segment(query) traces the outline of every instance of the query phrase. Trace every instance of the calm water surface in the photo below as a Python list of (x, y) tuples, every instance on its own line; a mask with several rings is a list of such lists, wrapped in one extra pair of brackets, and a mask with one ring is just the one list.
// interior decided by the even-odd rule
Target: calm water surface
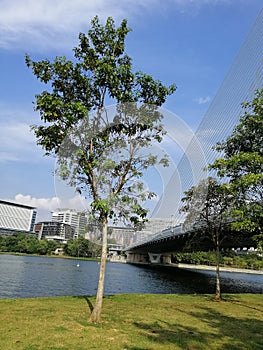
[[(98, 262), (90, 261), (24, 256), (0, 255), (0, 298), (21, 298), (34, 297), (84, 295), (96, 295), (99, 270)], [(117, 263), (107, 263), (105, 282), (105, 295), (128, 293), (152, 293), (156, 294), (161, 293), (167, 294), (172, 293), (186, 294), (201, 293), (214, 293), (215, 289), (215, 273), (208, 271), (195, 271), (183, 270), (172, 267), (161, 267), (139, 266)], [(263, 275), (258, 275), (234, 273), (221, 273), (221, 287), (223, 293), (263, 293)]]

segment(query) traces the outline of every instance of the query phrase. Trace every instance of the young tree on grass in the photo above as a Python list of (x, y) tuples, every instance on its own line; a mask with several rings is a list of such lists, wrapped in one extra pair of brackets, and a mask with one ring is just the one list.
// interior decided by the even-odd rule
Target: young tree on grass
[(220, 249), (222, 242), (226, 239), (231, 223), (230, 211), (233, 203), (233, 197), (228, 188), (228, 185), (219, 183), (216, 179), (210, 177), (207, 179), (203, 180), (197, 185), (185, 192), (185, 197), (181, 199), (185, 203), (181, 209), (181, 211), (187, 214), (185, 219), (184, 226), (187, 230), (193, 230), (194, 234), (194, 240), (199, 243), (199, 250), (203, 240), (212, 242), (213, 247), (215, 251), (216, 261), (216, 285), (215, 300), (221, 300), (220, 275), (220, 268), (219, 264), (220, 260)]
[[(124, 218), (134, 224), (146, 219), (147, 211), (141, 204), (144, 199), (151, 198), (153, 194), (144, 188), (140, 179), (146, 170), (158, 162), (167, 165), (167, 160), (150, 153), (149, 148), (154, 141), (160, 142), (165, 132), (161, 123), (162, 116), (158, 109), (165, 101), (167, 97), (175, 91), (175, 85), (166, 87), (160, 82), (141, 72), (133, 72), (131, 59), (125, 52), (125, 39), (130, 30), (127, 26), (127, 21), (123, 20), (117, 29), (113, 20), (110, 16), (104, 25), (100, 24), (97, 16), (91, 22), (91, 28), (86, 36), (82, 32), (79, 36), (79, 46), (74, 49), (74, 60), (70, 61), (63, 57), (56, 57), (53, 62), (46, 60), (34, 63), (27, 54), (26, 62), (38, 79), (47, 85), (47, 90), (36, 96), (35, 109), (40, 112), (42, 124), (34, 127), (35, 134), (40, 145), (46, 150), (46, 154), (54, 153), (58, 157), (59, 175), (86, 197), (91, 198), (91, 207), (94, 217), (102, 227), (102, 245), (100, 271), (96, 301), (91, 316), (91, 321), (99, 323), (101, 315), (107, 250), (107, 230), (109, 220)], [(116, 109), (107, 109), (105, 106), (108, 101), (116, 103)]]
[(243, 103), (244, 114), (230, 136), (224, 142), (217, 144), (217, 150), (224, 152), (223, 158), (217, 159), (211, 167), (217, 170), (219, 176), (228, 178), (231, 188), (236, 199), (234, 209), (232, 213), (234, 220), (232, 227), (236, 230), (243, 230), (256, 233), (254, 237), (258, 242), (258, 246), (262, 249), (263, 235), (263, 88), (256, 91), (254, 99), (251, 102)]

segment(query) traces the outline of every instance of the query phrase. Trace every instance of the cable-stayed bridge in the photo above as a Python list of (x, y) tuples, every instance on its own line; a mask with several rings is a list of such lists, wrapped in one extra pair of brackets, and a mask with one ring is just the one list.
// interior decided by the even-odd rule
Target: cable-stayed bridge
[[(243, 114), (242, 103), (246, 101), (252, 101), (256, 90), (263, 87), (263, 7), (243, 44), (197, 130), (178, 164), (177, 168), (164, 189), (163, 194), (152, 216), (155, 218), (167, 218), (176, 217), (179, 223), (183, 221), (183, 217), (178, 212), (184, 192), (193, 186), (197, 185), (199, 181), (207, 177), (208, 173), (204, 168), (208, 165), (213, 163), (215, 159), (221, 156), (213, 148), (217, 143), (226, 139), (231, 133), (233, 129), (238, 123)], [(126, 249), (129, 262), (129, 257), (138, 261), (149, 255), (151, 260), (163, 258), (169, 260), (169, 253), (181, 250), (194, 234), (194, 232), (184, 232), (181, 224), (155, 234), (140, 242), (134, 244)], [(236, 234), (231, 240), (231, 237), (223, 243), (224, 248), (235, 248), (247, 246), (256, 246), (249, 235)], [(201, 147), (202, 157), (200, 157), (200, 145)], [(211, 172), (210, 176), (215, 175)]]
[[(227, 138), (238, 123), (243, 113), (242, 102), (253, 100), (256, 89), (263, 88), (263, 8), (262, 8), (229, 70), (211, 103), (198, 128), (185, 150), (173, 174), (167, 182), (162, 195), (152, 215), (155, 218), (169, 218), (173, 216), (177, 218), (177, 223), (181, 222), (182, 216), (178, 211), (181, 205), (181, 199), (184, 195), (184, 192), (193, 186), (197, 185), (199, 181), (215, 174), (208, 172), (206, 168), (208, 164), (211, 164), (221, 155), (213, 149), (217, 142), (221, 142)], [(176, 140), (176, 129), (175, 131), (175, 142)], [(173, 125), (169, 125), (170, 130)]]
[[(177, 225), (177, 226), (166, 229), (130, 246), (125, 249), (127, 256), (127, 262), (134, 263), (144, 263), (148, 262), (155, 263), (170, 263), (172, 253), (179, 252), (187, 247), (191, 250), (189, 243), (194, 247), (193, 240), (196, 238), (195, 231), (185, 231), (182, 225)], [(256, 248), (256, 243), (252, 238), (253, 234), (241, 232), (228, 234), (226, 239), (222, 242), (221, 249), (243, 249)], [(201, 250), (209, 250), (214, 248), (212, 244), (209, 240), (205, 239), (198, 243), (198, 248)]]

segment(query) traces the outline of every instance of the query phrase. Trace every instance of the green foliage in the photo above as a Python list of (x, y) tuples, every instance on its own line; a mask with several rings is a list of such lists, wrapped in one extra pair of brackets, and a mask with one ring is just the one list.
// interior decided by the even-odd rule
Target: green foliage
[[(0, 236), (0, 252), (12, 252), (29, 254), (50, 255), (57, 249), (55, 248), (61, 247), (58, 243), (52, 240), (38, 240), (36, 236), (22, 233), (18, 233), (11, 236)], [(68, 255), (73, 257), (96, 257), (100, 255), (101, 246), (84, 238), (81, 236), (77, 239), (72, 239), (67, 242), (63, 247), (64, 255)]]
[(77, 257), (95, 257), (99, 256), (101, 248), (101, 246), (88, 240), (81, 236), (77, 239), (72, 239), (67, 242), (64, 247), (64, 253), (67, 255)]
[(56, 249), (58, 245), (55, 241), (39, 240), (38, 241), (37, 237), (33, 234), (18, 233), (10, 236), (4, 236), (0, 237), (0, 252), (11, 252), (31, 254), (37, 254), (44, 255), (49, 254)]
[(181, 209), (181, 211), (187, 213), (184, 223), (184, 229), (197, 231), (194, 238), (201, 238), (205, 237), (213, 242), (214, 247), (217, 248), (221, 246), (222, 242), (226, 237), (226, 233), (229, 232), (230, 222), (230, 213), (233, 203), (233, 196), (226, 184), (220, 184), (215, 178), (209, 178), (201, 181), (197, 186), (193, 186), (192, 188), (185, 192), (185, 197), (181, 199), (184, 204)]
[(216, 150), (225, 152), (223, 158), (218, 159), (210, 167), (217, 170), (219, 176), (228, 178), (231, 186), (231, 190), (236, 199), (234, 208), (231, 213), (235, 220), (232, 225), (235, 230), (245, 230), (254, 232), (259, 245), (262, 249), (263, 227), (263, 148), (263, 88), (256, 91), (253, 101), (244, 103), (243, 104), (244, 113), (240, 121), (226, 141), (218, 144)]
[[(62, 57), (56, 57), (53, 62), (46, 60), (35, 62), (26, 54), (26, 63), (33, 73), (48, 88), (36, 96), (35, 110), (39, 112), (43, 124), (33, 126), (37, 141), (45, 150), (46, 154), (55, 153), (58, 157), (58, 174), (72, 186), (92, 200), (92, 208), (97, 220), (101, 221), (105, 218), (123, 218), (135, 224), (145, 219), (148, 212), (141, 207), (141, 201), (151, 198), (153, 194), (142, 189), (139, 179), (147, 168), (157, 163), (167, 165), (166, 157), (159, 158), (145, 151), (153, 141), (160, 142), (165, 132), (161, 123), (162, 116), (157, 110), (175, 90), (175, 85), (166, 87), (159, 81), (139, 71), (133, 72), (132, 60), (125, 51), (125, 39), (130, 30), (125, 19), (116, 29), (113, 18), (109, 17), (104, 25), (100, 24), (97, 15), (91, 22), (91, 28), (87, 34), (79, 33), (79, 45), (73, 49), (74, 57), (72, 61)], [(111, 117), (105, 107), (105, 101), (115, 102), (117, 106)]]
[(215, 250), (214, 255), (216, 264), (216, 287), (215, 300), (221, 300), (220, 276), (219, 269), (221, 256), (220, 248), (222, 244), (223, 240), (227, 239), (227, 235), (229, 231), (231, 220), (230, 214), (233, 203), (233, 195), (226, 184), (220, 184), (216, 179), (209, 177), (208, 179), (200, 181), (198, 185), (185, 192), (185, 196), (182, 200), (185, 204), (181, 210), (187, 214), (184, 224), (184, 227), (188, 230), (192, 229), (194, 233), (192, 241), (189, 242), (189, 246), (193, 243), (200, 246), (201, 242), (208, 239), (212, 242)]
[[(258, 270), (263, 268), (263, 257), (256, 253), (238, 254), (232, 251), (230, 252), (222, 252), (220, 256), (220, 262), (219, 262), (221, 266), (226, 266), (238, 268), (245, 268)], [(197, 251), (199, 252), (183, 253), (173, 253), (173, 261), (178, 263), (182, 263), (202, 265), (209, 265), (216, 266), (215, 252), (211, 251), (207, 252)]]
[(173, 254), (173, 256), (176, 262), (182, 263), (195, 264), (214, 265), (215, 265), (216, 261), (215, 260), (215, 253), (213, 252), (207, 252), (197, 251), (199, 252), (183, 253), (177, 253)]
[[(26, 63), (36, 77), (47, 86), (48, 90), (36, 95), (35, 111), (39, 111), (43, 124), (33, 127), (38, 142), (48, 154), (52, 153), (58, 156), (58, 165), (57, 174), (71, 186), (91, 200), (92, 212), (97, 222), (103, 224), (101, 264), (98, 291), (96, 305), (93, 310), (93, 322), (99, 322), (102, 300), (107, 249), (107, 228), (109, 218), (117, 221), (122, 219), (136, 225), (141, 221), (146, 220), (147, 212), (142, 206), (142, 201), (152, 197), (152, 193), (144, 190), (140, 179), (148, 168), (157, 163), (166, 165), (166, 159), (151, 154), (149, 148), (153, 142), (160, 142), (165, 132), (161, 123), (162, 116), (158, 109), (175, 90), (175, 84), (167, 87), (150, 76), (141, 72), (134, 72), (132, 68), (132, 59), (125, 53), (125, 39), (130, 30), (127, 25), (127, 21), (123, 20), (117, 29), (113, 19), (109, 17), (104, 26), (100, 24), (97, 15), (91, 22), (91, 27), (86, 36), (83, 32), (79, 36), (79, 46), (73, 49), (74, 55), (72, 62), (64, 57), (56, 57), (53, 62), (46, 60), (35, 62), (26, 55)], [(105, 108), (106, 101), (116, 102), (116, 109), (112, 112)], [(71, 247), (72, 252), (77, 248)]]
[(47, 240), (47, 251), (46, 253), (50, 255), (53, 252), (59, 247), (59, 245), (56, 241), (52, 240)]

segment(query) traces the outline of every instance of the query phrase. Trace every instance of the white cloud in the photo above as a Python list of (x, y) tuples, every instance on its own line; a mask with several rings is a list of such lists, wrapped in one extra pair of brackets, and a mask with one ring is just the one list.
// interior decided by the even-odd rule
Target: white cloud
[(48, 198), (41, 198), (33, 197), (30, 195), (24, 195), (20, 193), (13, 198), (9, 198), (5, 200), (9, 201), (30, 206), (35, 207), (37, 211), (37, 221), (50, 220), (51, 218), (51, 212), (58, 210), (60, 208), (66, 208), (73, 209), (79, 211), (83, 211), (88, 209), (88, 207), (85, 203), (85, 198), (79, 195), (75, 195), (75, 196), (66, 200), (60, 198), (56, 196)]
[(7, 199), (7, 200), (21, 204), (28, 205), (36, 208), (37, 214), (37, 221), (41, 221), (50, 220), (51, 218), (51, 212), (57, 210), (58, 206), (59, 208), (61, 204), (59, 197), (43, 198), (39, 198), (33, 197), (30, 195), (17, 194), (14, 198), (15, 199)]
[(36, 140), (33, 133), (30, 129), (30, 126), (27, 124), (22, 122), (6, 121), (0, 121), (0, 162), (11, 161), (36, 161), (41, 159), (41, 155), (43, 155), (43, 151), (36, 144)]
[(75, 209), (76, 210), (81, 211), (86, 210), (90, 208), (88, 203), (84, 196), (79, 195), (75, 195), (74, 197), (68, 199), (68, 203), (66, 207)]
[(210, 96), (205, 96), (207, 97), (200, 97), (193, 100), (199, 104), (199, 105), (209, 103), (211, 100)]
[(37, 0), (15, 0), (11, 1), (7, 0), (0, 0), (1, 11), (0, 12), (0, 47), (25, 46), (30, 44), (39, 47), (58, 47), (67, 46), (68, 41), (72, 42), (73, 34), (75, 39), (78, 32), (82, 30), (86, 30), (89, 25), (90, 19), (98, 14), (102, 20), (109, 16), (114, 17), (117, 21), (125, 17), (129, 13), (131, 14), (136, 12), (143, 6), (147, 6), (151, 1), (140, 1), (136, 4), (131, 0), (127, 0), (120, 2), (117, 0), (98, 0), (94, 1), (80, 0)]
[(58, 197), (46, 198), (41, 198), (31, 197), (31, 195), (29, 195), (17, 194), (14, 199), (15, 202), (21, 204), (28, 205), (36, 208), (42, 210), (52, 211), (57, 209), (61, 205), (60, 200)]
[(80, 31), (86, 31), (91, 18), (93, 18), (97, 13), (102, 20), (111, 15), (117, 22), (123, 18), (139, 18), (145, 15), (145, 11), (152, 11), (167, 10), (174, 6), (179, 12), (187, 12), (196, 11), (200, 6), (210, 4), (217, 4), (228, 0), (200, 0), (195, 2), (191, 0), (167, 0), (165, 3), (158, 0), (96, 0), (38, 0), (0, 0), (0, 47), (6, 48), (21, 47), (24, 49), (35, 48), (48, 48), (68, 47), (68, 42), (72, 47), (72, 40), (76, 41), (76, 34)]
[(27, 205), (34, 207), (38, 210), (54, 211), (60, 208), (67, 208), (82, 211), (87, 209), (87, 204), (84, 202), (86, 201), (84, 197), (79, 195), (76, 195), (70, 198), (64, 199), (60, 198), (56, 196), (49, 198), (39, 198), (33, 197), (30, 195), (17, 194), (11, 201), (15, 201), (17, 203)]

